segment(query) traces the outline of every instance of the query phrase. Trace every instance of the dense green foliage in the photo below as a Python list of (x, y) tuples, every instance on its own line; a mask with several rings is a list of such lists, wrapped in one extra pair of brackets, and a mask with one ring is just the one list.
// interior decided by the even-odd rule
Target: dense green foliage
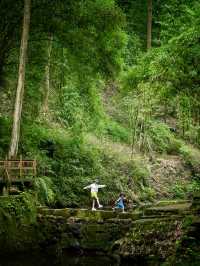
[[(93, 0), (64, 1), (32, 0), (31, 21), (25, 88), (25, 94), (22, 112), (21, 135), (18, 153), (27, 158), (36, 158), (38, 162), (38, 175), (35, 181), (35, 188), (38, 193), (38, 201), (42, 204), (62, 206), (84, 206), (89, 204), (88, 193), (82, 188), (99, 176), (100, 182), (108, 185), (101, 193), (104, 203), (111, 204), (120, 191), (125, 191), (129, 198), (135, 201), (150, 201), (164, 196), (186, 198), (199, 186), (200, 130), (199, 72), (200, 50), (199, 42), (200, 34), (200, 7), (198, 1), (168, 0), (164, 4), (157, 0), (153, 1), (152, 42), (153, 48), (146, 53), (147, 1)], [(9, 148), (13, 106), (16, 89), (17, 72), (22, 18), (23, 14), (23, 0), (13, 5), (13, 1), (3, 0), (0, 5), (0, 54), (0, 157), (6, 157)], [(184, 183), (178, 169), (175, 182), (167, 182), (161, 187), (151, 182), (157, 172), (152, 170), (159, 157), (167, 159), (180, 160), (185, 171)], [(47, 93), (46, 80), (46, 66), (49, 66), (49, 84), (48, 110), (44, 112), (44, 98)], [(50, 45), (52, 49), (49, 59), (47, 54)], [(164, 181), (168, 178), (163, 171)]]
[(36, 220), (36, 201), (35, 201), (33, 196), (27, 193), (23, 193), (19, 196), (15, 196), (11, 198), (7, 197), (5, 197), (1, 198), (0, 207), (0, 215), (1, 227), (0, 231), (1, 237), (1, 241), (5, 241), (13, 239), (16, 235), (16, 233), (20, 233), (20, 224), (24, 224), (28, 225), (34, 223)]

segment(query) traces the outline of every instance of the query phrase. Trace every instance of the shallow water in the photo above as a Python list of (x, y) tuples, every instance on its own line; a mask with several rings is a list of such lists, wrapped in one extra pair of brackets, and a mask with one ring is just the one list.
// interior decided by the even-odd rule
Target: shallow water
[(149, 264), (138, 262), (140, 263), (128, 262), (122, 262), (120, 263), (104, 255), (89, 254), (85, 255), (81, 255), (81, 256), (77, 254), (66, 252), (65, 252), (58, 258), (41, 253), (27, 254), (18, 254), (10, 256), (5, 256), (0, 258), (0, 266), (71, 266), (75, 265), (82, 266), (128, 266), (143, 265), (147, 265)]
[(40, 256), (32, 255), (27, 255), (23, 254), (12, 257), (7, 257), (1, 258), (0, 262), (0, 266), (52, 266), (50, 265), (57, 266), (70, 266), (74, 265), (87, 266), (116, 266), (121, 265), (113, 261), (106, 257), (94, 256), (74, 256), (64, 255), (60, 258), (58, 259), (41, 255)]

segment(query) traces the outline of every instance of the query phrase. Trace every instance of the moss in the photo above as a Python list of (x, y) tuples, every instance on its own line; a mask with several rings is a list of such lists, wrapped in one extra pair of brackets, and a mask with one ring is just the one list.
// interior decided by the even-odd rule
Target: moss
[(120, 227), (116, 224), (111, 224), (104, 223), (106, 224), (90, 224), (84, 225), (81, 229), (81, 236), (82, 234), (81, 245), (82, 247), (88, 249), (95, 249), (99, 250), (108, 251), (110, 248), (114, 240), (116, 240), (120, 235)]
[(191, 265), (195, 266), (200, 265), (200, 241), (198, 235), (199, 237), (200, 229), (200, 220), (198, 216), (191, 216), (193, 215), (186, 217), (183, 222), (183, 228), (185, 232), (183, 237), (176, 243), (176, 249), (174, 255), (169, 257), (166, 262), (163, 266), (175, 265), (176, 266), (187, 265)]
[(86, 218), (86, 216), (89, 220), (93, 220), (98, 221), (99, 219), (99, 221), (112, 218), (116, 215), (113, 214), (113, 212), (105, 211), (97, 211), (93, 212), (89, 210), (78, 210), (76, 214), (76, 217), (82, 218)]
[(192, 209), (198, 213), (199, 213), (200, 207), (200, 192), (199, 191), (194, 193), (193, 192), (193, 196)]
[(173, 252), (176, 240), (181, 234), (181, 221), (174, 219), (162, 219), (149, 219), (139, 220), (133, 223), (132, 227), (128, 234), (124, 237), (116, 242), (113, 247), (115, 249), (117, 245), (117, 252), (126, 257), (133, 257), (142, 256), (159, 258), (163, 259), (170, 255)]
[(164, 200), (166, 201), (162, 200), (164, 201), (158, 201), (156, 204), (156, 206), (166, 206), (173, 205), (182, 204), (189, 203), (190, 205), (190, 201), (188, 200)]
[[(144, 257), (149, 258), (157, 258), (163, 260), (174, 254), (174, 250), (179, 244), (188, 227), (199, 222), (192, 213), (193, 209), (185, 213), (185, 208), (182, 208), (183, 203), (176, 206), (173, 204), (170, 206), (156, 207), (128, 213), (113, 212), (107, 211), (93, 211), (82, 209), (56, 209), (38, 208), (37, 222), (33, 224), (33, 220), (15, 218), (15, 216), (6, 212), (0, 216), (13, 226), (8, 235), (3, 232), (0, 235), (0, 246), (3, 247), (4, 242), (7, 249), (11, 251), (14, 246), (14, 250), (40, 249), (42, 247), (46, 250), (60, 250), (64, 248), (68, 248), (88, 250), (93, 250), (112, 253), (128, 258)], [(13, 210), (13, 205), (9, 203), (9, 197), (3, 199), (5, 206), (9, 206)], [(17, 197), (15, 198), (21, 203), (20, 207), (24, 206), (24, 199)], [(183, 215), (187, 215), (187, 219), (183, 219)]]
[(79, 219), (81, 219), (87, 221), (93, 221), (91, 222), (98, 221), (105, 221), (115, 219), (130, 219), (134, 220), (137, 219), (143, 215), (143, 212), (139, 211), (129, 212), (123, 213), (115, 211), (116, 212), (110, 211), (93, 211), (85, 209), (69, 209), (71, 208), (59, 209), (39, 208), (38, 207), (38, 212), (43, 215), (47, 215), (60, 216), (67, 218), (73, 217)]
[(22, 195), (17, 196), (13, 196), (1, 197), (0, 204), (0, 225), (1, 223), (0, 232), (0, 251), (2, 252), (10, 250), (17, 250), (23, 247), (23, 238), (27, 238), (27, 235), (30, 235), (30, 232), (26, 235), (24, 231), (30, 225), (36, 222), (36, 207), (34, 199), (32, 195), (25, 193), (20, 194)]

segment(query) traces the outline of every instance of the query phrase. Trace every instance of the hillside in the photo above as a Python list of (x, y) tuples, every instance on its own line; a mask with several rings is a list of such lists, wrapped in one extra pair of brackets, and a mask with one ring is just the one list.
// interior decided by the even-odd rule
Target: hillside
[[(33, 190), (37, 192), (38, 204), (61, 207), (89, 206), (89, 195), (83, 188), (98, 177), (100, 182), (107, 185), (100, 193), (104, 205), (111, 205), (121, 191), (125, 193), (132, 204), (141, 204), (163, 199), (189, 199), (195, 191), (200, 191), (200, 153), (199, 70), (200, 54), (199, 5), (198, 1), (187, 1), (181, 4), (168, 0), (166, 5), (161, 5), (158, 0), (153, 6), (152, 21), (148, 21), (152, 26), (152, 32), (146, 32), (147, 9), (142, 1), (122, 1), (106, 0), (69, 2), (55, 0), (50, 3), (33, 1), (30, 10), (30, 30), (22, 21), (26, 14), (23, 13), (23, 0), (13, 6), (12, 1), (3, 1), (0, 5), (2, 31), (5, 34), (0, 37), (0, 43), (4, 49), (0, 53), (0, 156), (3, 160), (8, 155), (18, 158), (36, 159), (38, 163), (38, 170)], [(26, 30), (29, 37), (23, 54), (21, 33)], [(23, 55), (24, 59), (21, 70), (26, 74), (24, 79), (17, 73)], [(14, 106), (18, 107), (19, 113), (16, 122), (13, 114)], [(19, 87), (22, 83), (20, 95), (17, 103), (15, 95)], [(19, 130), (13, 131), (15, 121)], [(13, 151), (11, 143), (16, 144)], [(146, 40), (149, 47), (146, 51)], [(147, 40), (146, 35), (152, 38)]]

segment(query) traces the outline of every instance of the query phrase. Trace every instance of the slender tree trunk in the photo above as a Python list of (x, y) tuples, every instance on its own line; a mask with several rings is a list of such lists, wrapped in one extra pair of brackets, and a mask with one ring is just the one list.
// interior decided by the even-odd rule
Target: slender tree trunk
[(65, 82), (64, 81), (64, 76), (65, 72), (64, 67), (64, 59), (65, 61), (64, 56), (64, 48), (61, 48), (61, 61), (60, 76), (60, 89), (62, 89), (62, 86), (63, 88)]
[(9, 154), (9, 158), (16, 157), (18, 150), (18, 146), (20, 134), (20, 127), (22, 108), (23, 99), (24, 91), (25, 71), (27, 52), (28, 43), (29, 31), (30, 22), (31, 4), (31, 0), (24, 0), (24, 10), (23, 27), (21, 43), (20, 51), (19, 66), (18, 82), (16, 94), (15, 104), (13, 117), (13, 121), (12, 134), (10, 147)]
[(137, 129), (138, 125), (138, 119), (139, 111), (139, 107), (137, 107), (136, 112), (134, 118), (131, 119), (134, 119), (132, 127), (132, 137), (131, 152), (131, 159), (133, 158), (134, 148), (136, 140), (137, 135), (136, 134)]
[(147, 0), (148, 2), (148, 11), (147, 26), (147, 50), (151, 48), (152, 40), (152, 0)]
[(50, 65), (51, 57), (52, 45), (53, 37), (50, 33), (49, 37), (47, 53), (48, 58), (47, 59), (47, 63), (45, 69), (45, 94), (43, 106), (43, 112), (45, 115), (48, 111), (48, 105), (50, 89)]

